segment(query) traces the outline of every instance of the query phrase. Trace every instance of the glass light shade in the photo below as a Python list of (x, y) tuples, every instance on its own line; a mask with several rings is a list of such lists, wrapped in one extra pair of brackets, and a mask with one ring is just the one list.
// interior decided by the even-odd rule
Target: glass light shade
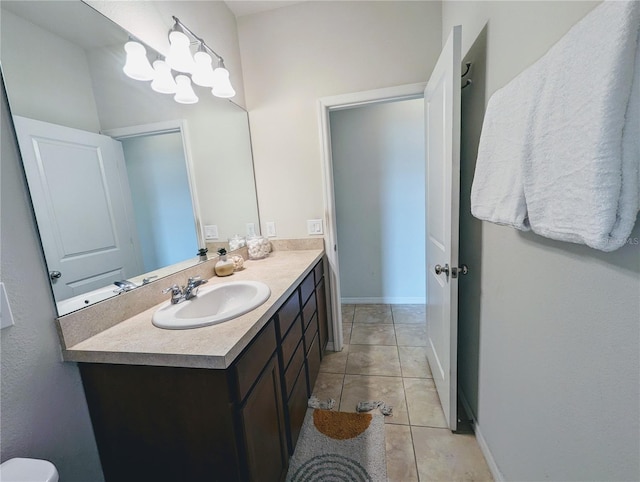
[(151, 87), (154, 91), (165, 94), (175, 94), (177, 91), (177, 85), (171, 73), (170, 67), (162, 60), (155, 60), (153, 63), (153, 69), (155, 73), (153, 81), (151, 83)]
[(229, 73), (223, 65), (220, 65), (214, 70), (213, 75), (214, 76), (213, 83), (212, 94), (217, 97), (225, 98), (229, 98), (234, 97), (236, 93), (231, 84), (229, 78)]
[(141, 81), (149, 81), (153, 79), (155, 73), (146, 56), (146, 50), (142, 44), (134, 41), (128, 41), (124, 47), (127, 55), (123, 71), (127, 76), (133, 79)]
[(193, 104), (198, 102), (198, 98), (195, 93), (191, 85), (191, 81), (189, 77), (185, 75), (178, 75), (175, 80), (176, 80), (177, 88), (174, 100), (179, 103), (186, 104)]
[(190, 49), (190, 41), (186, 34), (177, 30), (172, 30), (169, 35), (170, 46), (168, 54), (166, 58), (166, 63), (174, 70), (181, 72), (192, 73), (194, 66), (194, 61)]
[(214, 73), (211, 65), (212, 63), (212, 59), (210, 55), (203, 51), (197, 51), (194, 56), (195, 64), (192, 76), (193, 83), (205, 87), (213, 87)]

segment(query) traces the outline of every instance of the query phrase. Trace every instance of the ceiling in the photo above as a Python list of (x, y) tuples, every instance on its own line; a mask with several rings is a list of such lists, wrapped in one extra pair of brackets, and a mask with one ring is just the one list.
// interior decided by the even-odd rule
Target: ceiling
[(299, 3), (307, 0), (225, 0), (225, 2), (229, 8), (234, 14), (236, 18), (257, 13), (284, 7)]

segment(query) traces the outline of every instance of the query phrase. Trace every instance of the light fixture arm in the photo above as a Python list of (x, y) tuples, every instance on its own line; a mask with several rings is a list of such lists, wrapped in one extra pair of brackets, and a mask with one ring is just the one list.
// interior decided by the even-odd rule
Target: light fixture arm
[(223, 58), (211, 48), (207, 45), (203, 39), (199, 37), (191, 30), (180, 21), (176, 16), (172, 16), (174, 21), (184, 32), (188, 34), (192, 37), (206, 50), (207, 50), (217, 58), (219, 62), (224, 62)]

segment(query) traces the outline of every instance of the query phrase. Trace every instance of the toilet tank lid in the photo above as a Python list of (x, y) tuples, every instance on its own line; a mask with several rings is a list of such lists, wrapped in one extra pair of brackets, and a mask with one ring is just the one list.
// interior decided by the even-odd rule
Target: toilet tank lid
[(50, 462), (45, 460), (24, 458), (13, 458), (0, 464), (0, 481), (5, 482), (58, 482), (58, 473), (54, 465)]

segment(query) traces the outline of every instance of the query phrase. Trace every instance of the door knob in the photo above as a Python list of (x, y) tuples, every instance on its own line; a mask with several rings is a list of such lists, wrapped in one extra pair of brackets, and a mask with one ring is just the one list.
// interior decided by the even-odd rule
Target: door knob
[(460, 275), (467, 275), (469, 271), (467, 264), (463, 264), (459, 267), (453, 267), (451, 270), (451, 274), (452, 278), (456, 278)]
[(60, 278), (61, 278), (62, 274), (61, 272), (57, 271), (51, 271), (49, 274), (51, 281), (54, 281)]
[(441, 265), (437, 264), (435, 267), (435, 273), (436, 275), (440, 275), (441, 273), (445, 273), (445, 275), (449, 276), (449, 266), (447, 263), (443, 268)]

